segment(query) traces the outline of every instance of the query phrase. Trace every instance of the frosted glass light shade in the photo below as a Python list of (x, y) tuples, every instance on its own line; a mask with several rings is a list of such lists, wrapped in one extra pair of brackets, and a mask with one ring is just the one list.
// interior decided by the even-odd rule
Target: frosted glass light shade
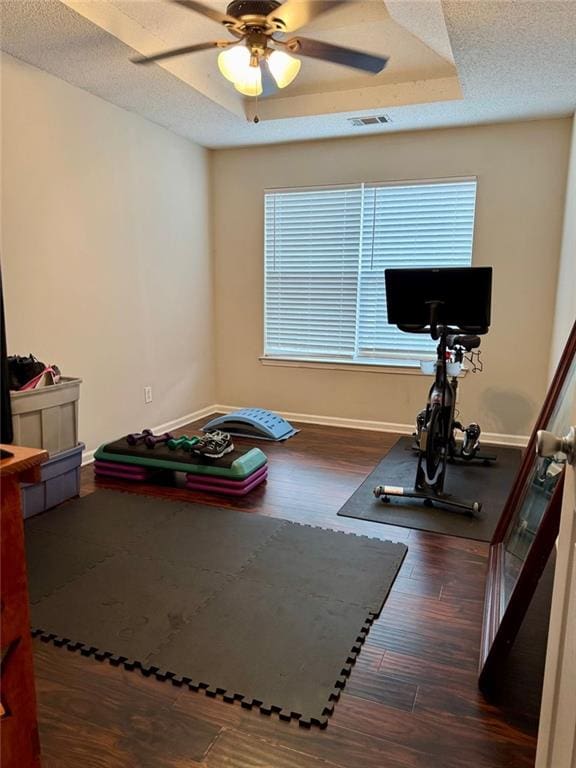
[(245, 96), (257, 96), (263, 93), (261, 71), (260, 66), (253, 67), (249, 66), (234, 82), (235, 89)]
[(244, 75), (245, 70), (250, 67), (250, 52), (245, 45), (236, 45), (226, 49), (219, 54), (218, 59), (218, 66), (222, 75), (227, 79), (234, 83)]
[(283, 88), (290, 84), (295, 78), (300, 70), (301, 64), (300, 60), (282, 51), (273, 50), (267, 59), (268, 67), (278, 87)]

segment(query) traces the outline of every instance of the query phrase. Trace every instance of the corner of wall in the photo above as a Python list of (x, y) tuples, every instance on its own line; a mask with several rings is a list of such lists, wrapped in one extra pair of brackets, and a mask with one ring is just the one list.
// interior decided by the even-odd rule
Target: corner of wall
[(549, 378), (553, 376), (570, 331), (576, 319), (576, 166), (576, 112), (572, 120), (572, 132), (571, 149), (568, 164), (561, 248), (559, 258), (559, 262), (554, 320), (550, 347)]
[(217, 228), (216, 203), (216, 159), (218, 150), (207, 148), (208, 168), (208, 212), (209, 220), (208, 225), (210, 268), (211, 269), (212, 313), (211, 323), (212, 329), (212, 343), (213, 355), (212, 359), (213, 371), (212, 379), (213, 383), (213, 402), (220, 402), (220, 379), (218, 362), (220, 341), (219, 328), (219, 316), (218, 267), (216, 237)]

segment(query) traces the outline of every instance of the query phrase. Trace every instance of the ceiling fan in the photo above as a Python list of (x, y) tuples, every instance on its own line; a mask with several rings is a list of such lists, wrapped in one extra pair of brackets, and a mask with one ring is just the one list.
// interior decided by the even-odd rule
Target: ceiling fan
[(388, 58), (300, 36), (285, 39), (286, 33), (291, 33), (323, 14), (348, 3), (352, 0), (287, 0), (283, 3), (273, 0), (232, 0), (224, 13), (194, 0), (170, 0), (173, 2), (222, 24), (237, 39), (202, 43), (178, 48), (147, 56), (138, 56), (131, 59), (136, 64), (147, 64), (169, 58), (214, 48), (223, 49), (218, 58), (218, 65), (222, 75), (233, 83), (237, 91), (248, 96), (259, 96), (262, 92), (262, 66), (264, 62), (277, 87), (283, 88), (290, 84), (299, 73), (301, 61), (290, 53), (331, 62), (376, 74), (384, 69)]

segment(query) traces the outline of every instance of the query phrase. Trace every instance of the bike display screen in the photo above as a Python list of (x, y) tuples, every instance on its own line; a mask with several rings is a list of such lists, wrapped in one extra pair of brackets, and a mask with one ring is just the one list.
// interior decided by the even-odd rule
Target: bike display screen
[(492, 276), (492, 267), (471, 267), (467, 268), (385, 269), (385, 276), (388, 323), (403, 326), (425, 327), (430, 324), (432, 307), (436, 314), (436, 323), (447, 326), (454, 326), (477, 333), (486, 333), (490, 324)]

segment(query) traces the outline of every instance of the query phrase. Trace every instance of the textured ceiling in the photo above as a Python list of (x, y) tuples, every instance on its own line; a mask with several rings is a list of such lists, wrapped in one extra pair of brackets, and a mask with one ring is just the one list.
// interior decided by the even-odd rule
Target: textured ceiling
[[(354, 29), (338, 11), (309, 26), (310, 35), (383, 52), (387, 43), (379, 40), (384, 30), (402, 26), (407, 41), (405, 54), (397, 44), (397, 70), (376, 85), (343, 68), (306, 61), (306, 74), (280, 95), (259, 103), (260, 124), (254, 125), (243, 116), (244, 106), (218, 73), (213, 50), (178, 60), (172, 73), (159, 66), (137, 67), (128, 61), (134, 49), (58, 0), (1, 0), (2, 21), (1, 48), (8, 53), (210, 148), (493, 122), (572, 114), (576, 108), (576, 3), (571, 0), (443, 0), (444, 21), (433, 15), (431, 0), (391, 0), (387, 4), (389, 14), (382, 13), (381, 0), (363, 2), (367, 20)], [(132, 17), (137, 31), (163, 48), (163, 40), (221, 39), (219, 25), (179, 10), (180, 23), (164, 11), (165, 4), (156, 0), (92, 0), (92, 5), (108, 6)], [(390, 125), (353, 128), (345, 118), (384, 112), (393, 119)], [(457, 97), (451, 84), (454, 58), (463, 97)], [(406, 93), (413, 90), (413, 100), (430, 103), (407, 103)], [(419, 79), (418, 71), (427, 70), (429, 79)], [(337, 105), (347, 103), (351, 109), (344, 111)], [(225, 4), (217, 0), (212, 4), (221, 7)]]

